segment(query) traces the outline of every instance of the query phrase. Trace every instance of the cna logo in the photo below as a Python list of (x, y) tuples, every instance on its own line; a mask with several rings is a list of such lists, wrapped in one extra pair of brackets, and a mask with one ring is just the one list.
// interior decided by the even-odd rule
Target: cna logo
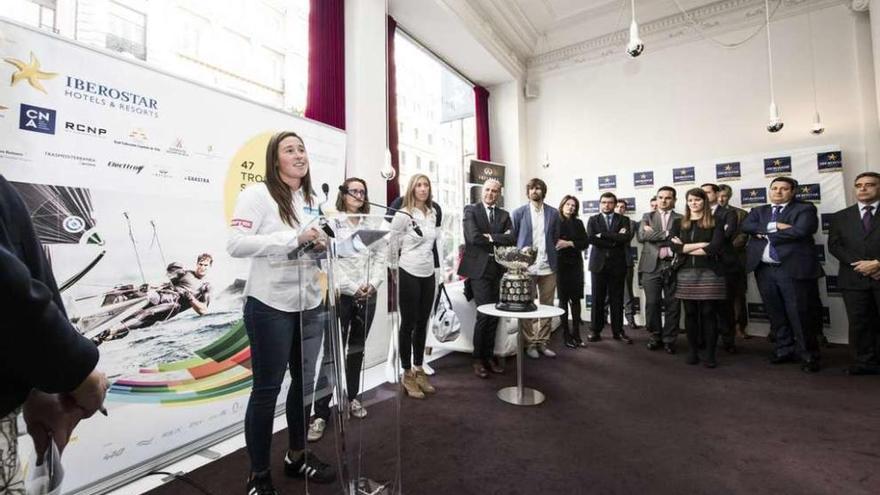
[(21, 103), (20, 112), (19, 129), (46, 134), (55, 134), (56, 115), (56, 111), (52, 109), (48, 109), (29, 105)]
[(69, 132), (98, 137), (105, 137), (107, 134), (107, 129), (87, 124), (77, 122), (65, 121), (64, 130)]
[(4, 61), (16, 67), (17, 71), (12, 74), (10, 86), (14, 86), (23, 81), (27, 81), (30, 86), (45, 94), (48, 94), (40, 81), (52, 79), (58, 75), (57, 73), (42, 71), (40, 63), (32, 51), (30, 54), (30, 62), (26, 63), (18, 59), (10, 57), (4, 59)]
[(114, 161), (108, 161), (107, 164), (108, 167), (123, 170), (132, 171), (136, 174), (138, 174), (143, 170), (144, 166), (142, 165), (137, 165), (129, 163), (118, 162)]

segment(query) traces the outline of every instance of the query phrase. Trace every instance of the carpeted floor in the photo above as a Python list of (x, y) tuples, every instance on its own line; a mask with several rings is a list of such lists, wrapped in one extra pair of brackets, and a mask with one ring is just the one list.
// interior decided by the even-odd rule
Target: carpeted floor
[[(526, 494), (880, 494), (880, 376), (850, 377), (841, 373), (849, 358), (846, 346), (823, 349), (823, 371), (808, 375), (792, 364), (774, 366), (766, 363), (771, 347), (762, 337), (739, 342), (741, 352), (733, 357), (719, 350), (719, 368), (712, 370), (684, 364), (684, 336), (679, 339), (679, 354), (671, 356), (661, 351), (647, 351), (645, 331), (631, 331), (635, 345), (626, 345), (608, 338), (579, 351), (562, 348), (558, 331), (552, 343), (560, 356), (555, 359), (525, 360), (525, 383), (546, 393), (548, 401), (537, 407), (516, 407), (499, 401), (494, 395), (499, 387), (516, 384), (514, 358), (509, 358), (507, 374), (481, 381), (472, 374), (470, 357), (459, 353), (434, 362), (436, 394), (422, 401), (402, 400), (402, 487), (407, 495)], [(360, 468), (378, 479), (393, 472), (395, 428), (391, 425), (397, 401), (385, 400), (368, 404), (369, 416), (364, 420), (352, 420), (349, 438), (361, 437), (368, 453)], [(248, 461), (243, 449), (189, 474), (192, 479), (215, 494), (243, 494)], [(273, 440), (273, 477), (280, 494), (306, 493), (302, 481), (285, 479), (280, 464), (286, 444), (286, 432), (280, 432)], [(179, 480), (149, 492), (154, 495), (200, 493)], [(335, 457), (330, 427), (327, 436), (313, 447), (325, 461)], [(320, 486), (311, 484), (308, 491), (317, 495), (341, 493), (340, 485)], [(388, 396), (388, 385), (373, 397)]]

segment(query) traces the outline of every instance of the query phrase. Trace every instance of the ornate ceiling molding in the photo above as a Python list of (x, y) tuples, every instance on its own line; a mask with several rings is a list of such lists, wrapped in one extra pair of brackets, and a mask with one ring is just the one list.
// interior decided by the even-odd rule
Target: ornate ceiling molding
[(474, 2), (467, 0), (437, 0), (461, 20), (464, 26), (511, 74), (515, 79), (521, 79), (526, 74), (526, 60), (527, 54), (517, 52), (500, 34), (488, 15), (475, 7)]
[[(623, 29), (531, 57), (527, 62), (527, 79), (533, 79), (545, 73), (583, 65), (596, 65), (625, 57), (624, 48), (628, 38), (628, 30)], [(698, 23), (706, 35), (715, 36), (727, 32), (763, 24), (764, 0), (721, 0), (710, 4), (688, 10), (691, 19)], [(678, 13), (640, 25), (640, 34), (650, 52), (665, 47), (690, 42), (701, 38), (683, 13)], [(774, 20), (792, 16), (835, 5), (848, 4), (855, 10), (855, 4), (864, 0), (783, 0), (782, 4), (775, 13)]]

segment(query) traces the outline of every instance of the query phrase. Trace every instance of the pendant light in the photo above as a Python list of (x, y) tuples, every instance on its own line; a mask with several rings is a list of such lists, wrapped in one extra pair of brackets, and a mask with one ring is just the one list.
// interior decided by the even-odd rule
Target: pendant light
[(639, 36), (639, 29), (635, 17), (635, 11), (634, 0), (631, 0), (632, 16), (630, 27), (629, 40), (626, 49), (627, 54), (632, 58), (636, 58), (643, 53), (645, 46)]

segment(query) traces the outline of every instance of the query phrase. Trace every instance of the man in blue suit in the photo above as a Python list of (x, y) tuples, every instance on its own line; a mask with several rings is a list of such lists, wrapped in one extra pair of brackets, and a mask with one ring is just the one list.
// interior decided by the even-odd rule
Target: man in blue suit
[[(526, 188), (529, 203), (518, 208), (511, 215), (518, 248), (533, 246), (538, 252), (536, 262), (528, 268), (533, 281), (533, 292), (537, 290), (539, 301), (541, 305), (553, 305), (556, 290), (557, 250), (560, 234), (560, 218), (558, 210), (544, 203), (547, 189), (545, 182), (537, 178), (533, 178), (527, 183)], [(535, 320), (520, 319), (520, 325), (527, 344), (526, 354), (535, 360), (542, 354), (548, 357), (555, 357), (556, 353), (547, 347), (551, 332), (551, 319), (544, 318)]]
[(825, 275), (818, 261), (813, 235), (819, 227), (816, 207), (812, 204), (795, 199), (796, 181), (788, 177), (777, 177), (770, 183), (769, 196), (771, 204), (753, 208), (743, 222), (742, 230), (751, 236), (748, 246), (746, 272), (754, 272), (759, 290), (771, 324), (771, 331), (776, 334), (775, 351), (769, 362), (779, 364), (800, 359), (803, 372), (815, 372), (819, 370), (819, 354), (817, 340), (822, 324), (821, 301), (819, 297), (818, 279)]

